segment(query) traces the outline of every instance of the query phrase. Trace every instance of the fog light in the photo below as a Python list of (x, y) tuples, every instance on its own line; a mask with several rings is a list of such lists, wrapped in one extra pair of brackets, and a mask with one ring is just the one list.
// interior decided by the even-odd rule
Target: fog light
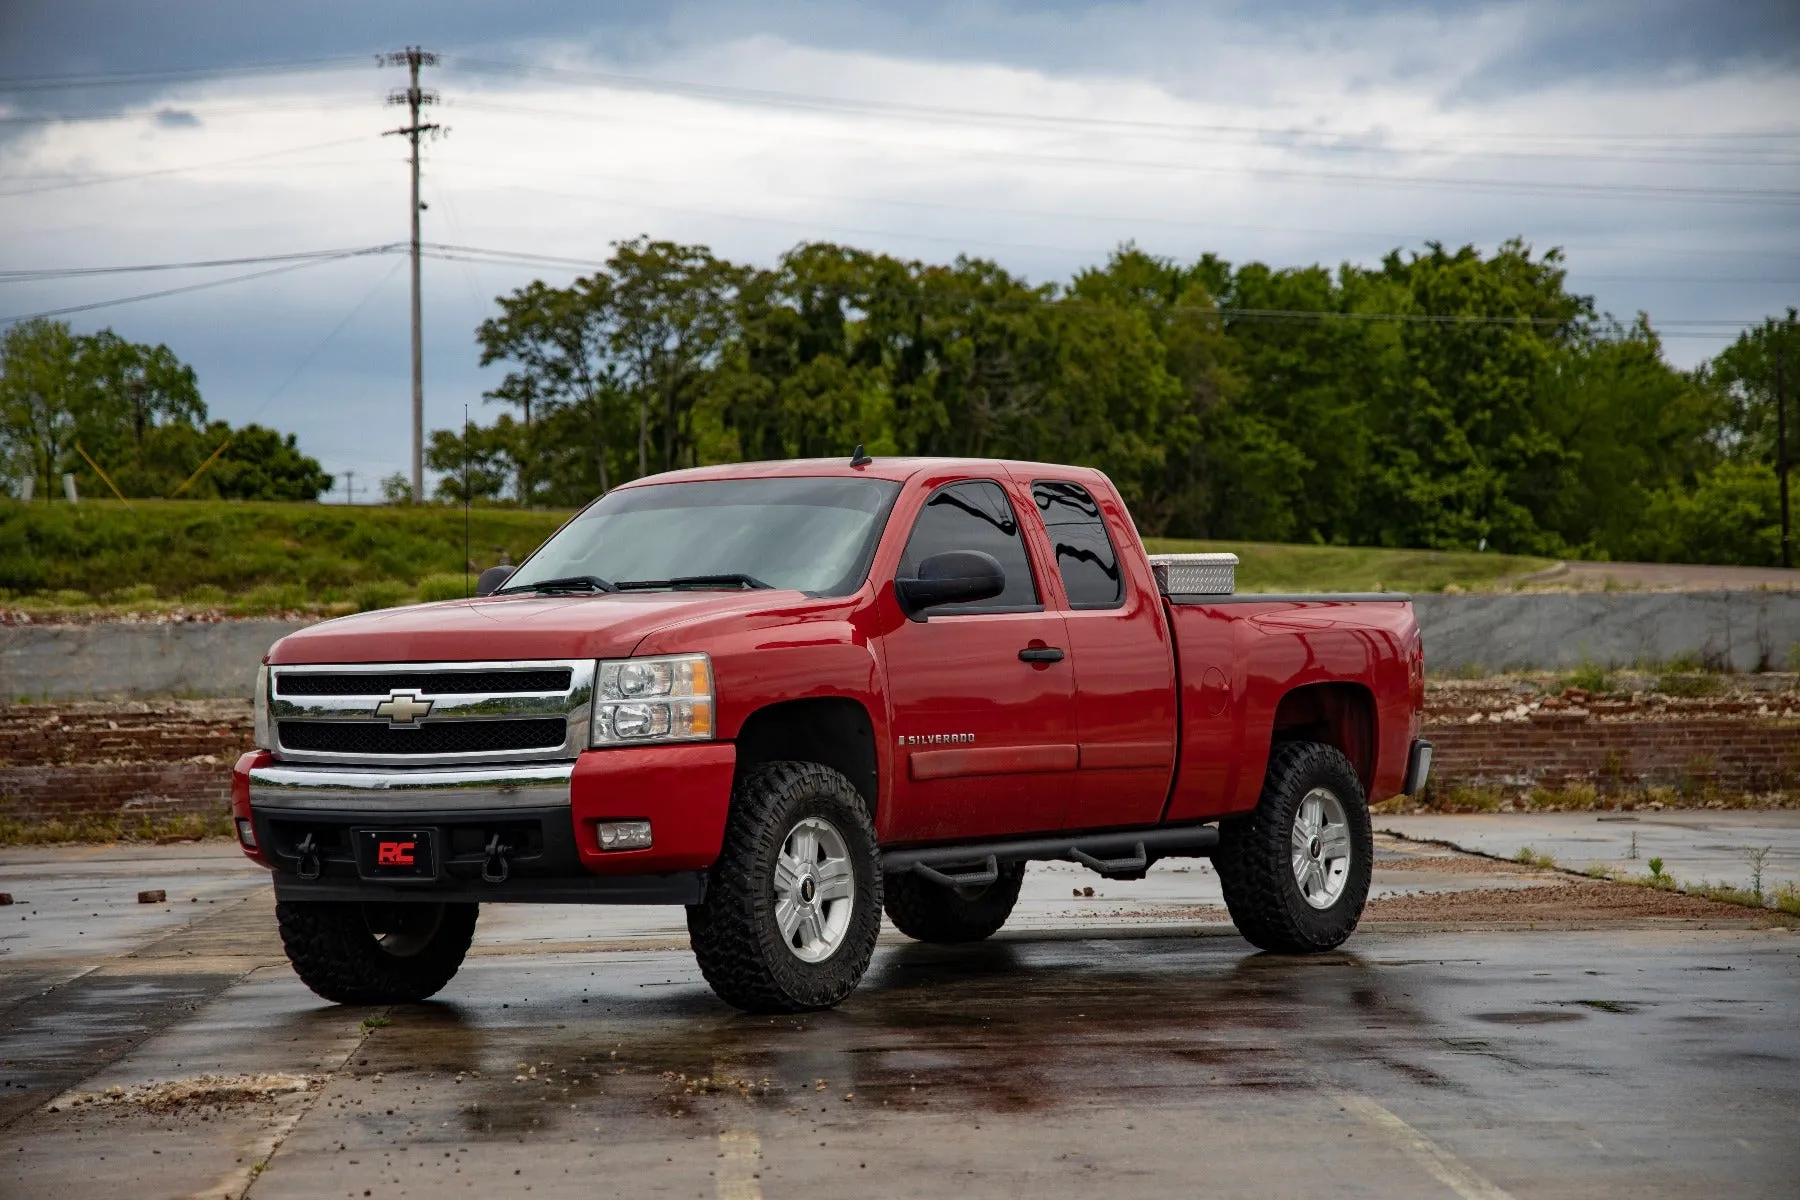
[(242, 846), (248, 849), (257, 849), (257, 841), (252, 821), (245, 818), (236, 818), (236, 824), (238, 838)]
[(646, 849), (652, 846), (651, 822), (647, 820), (629, 820), (625, 821), (603, 821), (596, 824), (601, 847), (604, 851)]

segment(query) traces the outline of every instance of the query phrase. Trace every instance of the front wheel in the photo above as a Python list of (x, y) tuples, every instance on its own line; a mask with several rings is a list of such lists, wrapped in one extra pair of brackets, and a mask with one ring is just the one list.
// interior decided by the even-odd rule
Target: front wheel
[(407, 902), (385, 903), (277, 901), (277, 921), (287, 956), (302, 981), (319, 996), (339, 1004), (369, 1005), (418, 1002), (436, 993), (456, 974), (471, 943), (478, 913), (476, 902)]
[(777, 762), (747, 767), (734, 789), (724, 845), (712, 873), (704, 902), (687, 908), (691, 944), (704, 977), (719, 997), (737, 1008), (756, 1013), (789, 1013), (834, 1007), (855, 989), (867, 968), (878, 936), (882, 901), (882, 880), (873, 826), (861, 796), (842, 774), (817, 763)]
[(1311, 953), (1335, 948), (1348, 938), (1359, 922), (1370, 888), (1373, 853), (1371, 821), (1362, 785), (1349, 761), (1334, 746), (1296, 741), (1274, 747), (1257, 808), (1247, 815), (1222, 820), (1214, 863), (1231, 917), (1244, 937), (1259, 948), (1278, 953)]

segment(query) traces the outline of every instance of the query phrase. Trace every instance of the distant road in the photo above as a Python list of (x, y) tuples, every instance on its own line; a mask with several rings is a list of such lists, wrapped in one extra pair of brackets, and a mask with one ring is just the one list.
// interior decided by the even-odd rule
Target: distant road
[(1514, 582), (1583, 590), (1606, 588), (1610, 579), (1612, 586), (1634, 590), (1701, 591), (1724, 590), (1786, 589), (1800, 588), (1800, 569), (1648, 563), (1613, 563), (1570, 561), (1519, 579)]

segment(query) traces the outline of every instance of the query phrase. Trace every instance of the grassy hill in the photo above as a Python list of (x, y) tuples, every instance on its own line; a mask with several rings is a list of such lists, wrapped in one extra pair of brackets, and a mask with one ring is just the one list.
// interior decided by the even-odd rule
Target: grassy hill
[[(143, 500), (129, 511), (115, 501), (22, 504), (0, 501), (0, 602), (10, 607), (47, 610), (97, 608), (145, 611), (201, 606), (243, 613), (283, 611), (346, 611), (462, 594), (464, 571), (464, 513), (449, 507), (354, 507), (293, 503)], [(1547, 564), (1540, 560), (1505, 555), (1265, 544), (1152, 540), (1152, 551), (1228, 550), (1240, 554), (1240, 591), (1441, 590), (1450, 584), (1473, 591)], [(519, 562), (572, 514), (568, 512), (476, 508), (470, 516), (469, 556), (476, 570), (503, 560)]]
[(1467, 591), (1492, 589), (1498, 582), (1552, 566), (1551, 560), (1505, 554), (1282, 544), (1146, 539), (1147, 548), (1153, 553), (1230, 552), (1238, 554), (1237, 590), (1241, 592), (1372, 591), (1439, 592), (1452, 585)]

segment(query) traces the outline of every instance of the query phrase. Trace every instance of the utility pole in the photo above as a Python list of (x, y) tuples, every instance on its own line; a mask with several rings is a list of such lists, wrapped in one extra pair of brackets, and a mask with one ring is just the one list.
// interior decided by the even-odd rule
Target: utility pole
[(345, 477), (346, 505), (354, 505), (354, 478), (355, 470), (347, 467), (344, 473)]
[(1781, 522), (1781, 555), (1783, 568), (1792, 568), (1788, 475), (1787, 430), (1785, 410), (1783, 345), (1778, 341), (1775, 347), (1774, 397), (1777, 415), (1777, 452)]
[(420, 87), (420, 67), (437, 65), (439, 56), (416, 46), (408, 46), (404, 51), (382, 55), (383, 65), (406, 66), (409, 71), (409, 87), (390, 92), (388, 104), (408, 106), (411, 118), (409, 126), (386, 133), (406, 136), (410, 141), (411, 195), (410, 216), (411, 236), (412, 400), (412, 499), (416, 504), (423, 495), (423, 424), (420, 214), (423, 207), (420, 197), (420, 135), (439, 131), (439, 124), (420, 122), (421, 107), (437, 102), (438, 94)]

